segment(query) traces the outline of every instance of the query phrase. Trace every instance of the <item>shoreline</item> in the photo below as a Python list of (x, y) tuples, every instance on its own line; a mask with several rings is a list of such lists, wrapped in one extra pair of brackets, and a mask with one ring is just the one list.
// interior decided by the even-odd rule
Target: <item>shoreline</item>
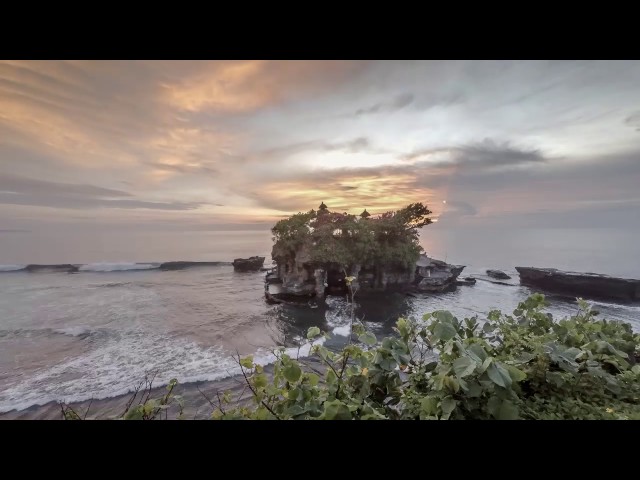
[[(208, 420), (215, 407), (210, 404), (209, 399), (216, 403), (216, 391), (221, 395), (228, 391), (233, 395), (229, 406), (249, 404), (253, 402), (251, 394), (242, 375), (239, 374), (217, 380), (190, 382), (182, 384), (178, 383), (174, 389), (173, 394), (182, 396), (184, 403), (183, 420)], [(91, 399), (67, 404), (83, 418), (88, 408), (87, 420), (117, 420), (125, 409), (134, 392), (129, 393), (101, 399)], [(52, 401), (42, 405), (33, 405), (21, 410), (14, 410), (0, 413), (0, 420), (63, 420), (59, 402)], [(306, 357), (300, 356), (300, 360), (313, 370), (322, 373), (323, 367), (315, 357)], [(158, 398), (167, 392), (166, 385), (152, 387), (150, 398)], [(167, 410), (168, 420), (177, 419), (179, 410), (174, 401)], [(270, 376), (273, 371), (273, 364), (264, 365), (264, 372)], [(142, 393), (138, 393), (134, 405), (138, 403)], [(208, 396), (208, 400), (201, 392)]]

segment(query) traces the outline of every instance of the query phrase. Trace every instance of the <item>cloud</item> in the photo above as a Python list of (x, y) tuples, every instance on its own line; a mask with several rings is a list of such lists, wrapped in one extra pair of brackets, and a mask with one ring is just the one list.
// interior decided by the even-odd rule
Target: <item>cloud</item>
[(361, 153), (378, 154), (387, 153), (387, 150), (373, 146), (371, 140), (366, 137), (359, 137), (348, 140), (340, 141), (318, 140), (312, 140), (274, 147), (254, 153), (251, 156), (254, 161), (275, 160), (281, 160), (296, 155), (307, 152), (334, 152), (339, 151), (352, 154)]
[(124, 219), (131, 224), (159, 224), (161, 218), (172, 224), (184, 217), (195, 223), (209, 221), (229, 224), (258, 221), (314, 207), (323, 201), (333, 208), (358, 212), (362, 206), (374, 213), (422, 200), (453, 222), (483, 222), (541, 211), (558, 218), (573, 209), (588, 208), (584, 202), (612, 202), (637, 192), (640, 140), (638, 62), (429, 62), (107, 61), (0, 61), (0, 166), (1, 196), (0, 215), (4, 228), (31, 228), (44, 219), (65, 224), (86, 221), (75, 217), (79, 210), (106, 223)]
[(632, 115), (626, 118), (624, 123), (640, 132), (640, 112), (637, 112)]
[(537, 149), (526, 149), (515, 147), (506, 141), (499, 143), (491, 139), (485, 139), (484, 141), (471, 143), (466, 145), (436, 148), (419, 149), (400, 157), (405, 161), (414, 161), (418, 160), (427, 161), (431, 160), (432, 166), (444, 166), (451, 165), (474, 168), (505, 167), (535, 163), (542, 163), (549, 160)]
[(198, 208), (202, 204), (190, 202), (157, 202), (134, 199), (132, 194), (119, 190), (110, 189), (86, 184), (82, 185), (51, 182), (4, 174), (0, 174), (0, 204), (10, 205), (37, 206), (52, 208), (81, 209), (102, 208), (135, 209), (178, 210), (192, 210)]
[(395, 112), (404, 108), (411, 104), (414, 100), (415, 96), (411, 93), (404, 93), (397, 96), (393, 99), (387, 102), (380, 102), (373, 105), (356, 110), (354, 114), (356, 116), (378, 113), (384, 112), (387, 113)]
[(170, 104), (182, 110), (191, 111), (209, 110), (230, 114), (236, 114), (250, 112), (291, 100), (299, 100), (311, 95), (320, 95), (351, 79), (361, 73), (367, 67), (367, 62), (325, 61), (302, 62), (298, 61), (260, 61), (239, 61), (217, 62), (208, 64), (199, 75), (192, 76), (177, 82), (162, 84), (166, 91), (166, 97)]
[(462, 93), (452, 93), (424, 94), (418, 98), (414, 93), (402, 93), (387, 101), (383, 101), (375, 103), (366, 107), (359, 108), (354, 112), (345, 116), (358, 117), (376, 114), (391, 114), (411, 107), (417, 111), (424, 111), (439, 106), (451, 106), (463, 103), (467, 97)]
[(214, 174), (218, 173), (218, 170), (212, 167), (195, 163), (196, 164), (182, 163), (174, 163), (176, 164), (160, 162), (146, 162), (146, 164), (155, 169), (162, 171), (174, 172), (184, 174)]
[(131, 197), (131, 194), (120, 190), (109, 189), (90, 185), (82, 185), (44, 181), (7, 174), (0, 174), (0, 192), (7, 194), (32, 194), (57, 195), (71, 197), (81, 197), (85, 198), (92, 197)]

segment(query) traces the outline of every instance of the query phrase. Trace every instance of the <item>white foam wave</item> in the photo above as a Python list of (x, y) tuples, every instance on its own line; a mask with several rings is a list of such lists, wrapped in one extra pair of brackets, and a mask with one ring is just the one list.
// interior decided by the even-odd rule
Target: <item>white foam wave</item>
[(630, 312), (635, 312), (640, 313), (640, 305), (631, 305), (611, 303), (599, 301), (594, 301), (588, 300), (587, 302), (597, 309), (598, 306), (613, 309), (617, 309)]
[(345, 337), (349, 337), (350, 329), (351, 331), (349, 324), (344, 326), (337, 327), (332, 330), (333, 334)]
[(54, 332), (66, 335), (77, 337), (90, 334), (93, 331), (89, 327), (83, 326), (75, 326), (73, 327), (69, 327), (57, 329), (54, 329)]
[(25, 265), (19, 265), (10, 264), (6, 265), (0, 265), (0, 272), (5, 272), (18, 271), (23, 269), (27, 266)]
[(93, 263), (80, 266), (78, 271), (101, 272), (126, 271), (133, 270), (147, 270), (159, 268), (159, 264), (149, 263), (129, 263), (125, 262), (119, 263), (111, 263), (105, 262), (103, 263)]
[[(55, 401), (74, 402), (115, 397), (132, 392), (149, 372), (157, 372), (153, 386), (167, 385), (173, 377), (181, 383), (217, 380), (240, 374), (240, 368), (230, 353), (219, 347), (204, 348), (194, 342), (185, 341), (177, 343), (161, 335), (138, 331), (130, 331), (100, 347), (79, 357), (71, 358), (44, 370), (0, 392), (0, 412), (25, 409), (35, 405), (42, 405)], [(263, 365), (273, 363), (277, 357), (272, 351), (262, 348), (254, 352), (254, 362)], [(286, 348), (285, 352), (294, 358), (308, 356), (312, 347), (310, 342), (299, 347)], [(72, 334), (82, 332), (79, 326), (69, 329), (60, 329)], [(325, 338), (321, 338), (312, 344), (322, 344)]]

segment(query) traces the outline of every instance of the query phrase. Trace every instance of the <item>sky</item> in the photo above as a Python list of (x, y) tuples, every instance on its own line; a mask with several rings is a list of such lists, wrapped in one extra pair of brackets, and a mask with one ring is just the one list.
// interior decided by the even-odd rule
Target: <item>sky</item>
[(420, 201), (428, 205), (439, 227), (639, 227), (640, 215), (640, 61), (254, 61), (0, 61), (0, 235), (18, 232), (154, 231), (188, 231), (267, 229), (282, 217), (326, 203), (330, 209), (359, 214), (365, 207), (372, 215)]

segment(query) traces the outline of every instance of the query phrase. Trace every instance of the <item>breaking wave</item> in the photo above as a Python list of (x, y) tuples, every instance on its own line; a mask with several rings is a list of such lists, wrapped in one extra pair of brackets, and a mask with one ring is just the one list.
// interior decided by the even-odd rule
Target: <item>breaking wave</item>
[(205, 261), (200, 262), (192, 261), (170, 261), (168, 262), (149, 262), (145, 263), (123, 262), (103, 262), (84, 264), (50, 264), (46, 265), (36, 264), (6, 264), (0, 265), (0, 273), (26, 272), (33, 273), (68, 273), (91, 272), (119, 272), (130, 271), (161, 270), (165, 271), (207, 267), (228, 266), (233, 264), (229, 262), (215, 261), (211, 262)]

